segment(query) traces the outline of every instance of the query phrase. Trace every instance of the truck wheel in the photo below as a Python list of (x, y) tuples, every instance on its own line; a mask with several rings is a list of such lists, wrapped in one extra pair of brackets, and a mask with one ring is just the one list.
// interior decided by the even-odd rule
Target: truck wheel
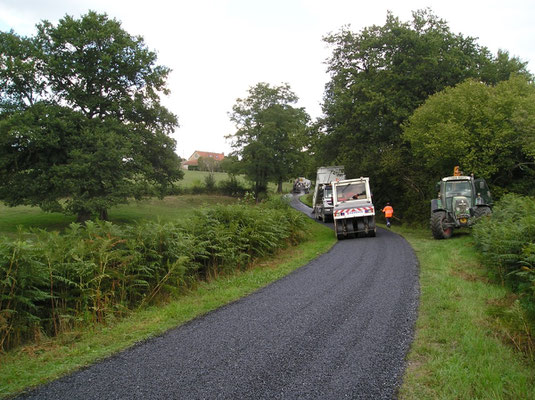
[(345, 224), (346, 222), (346, 231), (347, 237), (352, 238), (358, 237), (357, 236), (357, 225), (355, 221), (350, 219), (346, 219)]
[(432, 234), (435, 239), (447, 239), (451, 237), (453, 232), (453, 228), (444, 226), (447, 221), (447, 217), (446, 212), (442, 211), (437, 211), (432, 214), (430, 222)]
[(368, 217), (367, 226), (368, 230), (367, 235), (369, 237), (375, 237), (376, 235), (376, 228), (375, 221), (374, 217)]
[(366, 226), (365, 226), (363, 218), (359, 218), (356, 222), (357, 228), (357, 237), (361, 238), (366, 236), (367, 232), (366, 231)]
[(340, 240), (344, 239), (343, 227), (341, 223), (337, 223), (337, 222), (338, 221), (334, 220), (334, 226), (337, 239)]

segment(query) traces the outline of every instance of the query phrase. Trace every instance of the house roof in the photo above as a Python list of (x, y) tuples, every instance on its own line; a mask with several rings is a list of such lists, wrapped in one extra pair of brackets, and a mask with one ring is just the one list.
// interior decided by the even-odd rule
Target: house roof
[(182, 163), (182, 165), (198, 165), (198, 159), (201, 158), (211, 158), (217, 161), (222, 161), (224, 158), (224, 153), (218, 153), (199, 151), (195, 151), (189, 158), (188, 160)]
[(224, 153), (218, 153), (199, 151), (195, 151), (191, 157), (190, 156), (190, 160), (196, 154), (198, 154), (200, 159), (200, 157), (207, 158), (212, 158), (218, 161), (221, 161), (224, 157)]

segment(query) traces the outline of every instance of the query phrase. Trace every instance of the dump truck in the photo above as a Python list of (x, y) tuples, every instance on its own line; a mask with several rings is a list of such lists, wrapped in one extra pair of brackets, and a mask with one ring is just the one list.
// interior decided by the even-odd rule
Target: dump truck
[(317, 172), (313, 197), (313, 208), (312, 212), (316, 218), (325, 222), (332, 219), (333, 211), (332, 182), (345, 179), (344, 166), (325, 166), (317, 168)]
[(454, 229), (473, 226), (479, 218), (491, 214), (492, 210), (492, 198), (487, 184), (484, 179), (477, 179), (472, 176), (463, 175), (459, 168), (455, 167), (453, 176), (445, 177), (437, 184), (438, 197), (431, 200), (431, 211), (430, 226), (432, 234), (435, 239), (447, 239), (452, 236)]
[(335, 233), (338, 240), (342, 239), (356, 237), (376, 237), (375, 208), (372, 201), (372, 194), (370, 188), (368, 177), (359, 177), (361, 178), (337, 181), (332, 183), (333, 195), (333, 214)]

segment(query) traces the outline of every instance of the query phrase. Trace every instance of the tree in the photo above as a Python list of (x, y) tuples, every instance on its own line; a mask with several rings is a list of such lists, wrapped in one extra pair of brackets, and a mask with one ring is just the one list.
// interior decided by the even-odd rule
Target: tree
[(38, 24), (36, 37), (30, 38), (20, 37), (13, 32), (0, 32), (0, 199), (12, 206), (24, 204), (41, 207), (44, 211), (60, 211), (77, 214), (81, 221), (96, 215), (107, 219), (107, 210), (114, 205), (127, 202), (129, 198), (155, 194), (162, 196), (170, 185), (183, 176), (175, 149), (176, 143), (169, 135), (178, 125), (176, 116), (160, 104), (160, 94), (167, 94), (166, 81), (170, 69), (156, 64), (156, 54), (147, 49), (141, 37), (133, 37), (123, 30), (119, 22), (102, 14), (91, 12), (77, 20), (67, 15), (55, 26), (46, 21)]
[(232, 139), (233, 155), (238, 157), (241, 170), (254, 184), (254, 191), (256, 197), (267, 190), (268, 181), (278, 184), (278, 191), (282, 192), (282, 182), (293, 176), (300, 161), (304, 155), (303, 148), (307, 132), (309, 117), (303, 108), (295, 108), (291, 104), (296, 103), (298, 98), (290, 89), (288, 84), (273, 87), (265, 83), (260, 83), (249, 89), (249, 97), (237, 100), (230, 115), (231, 120), (236, 124), (237, 130), (234, 135), (228, 137)]
[(209, 174), (212, 174), (221, 170), (221, 161), (219, 161), (211, 157), (200, 157), (198, 160), (198, 166), (200, 171), (207, 171), (211, 173)]
[(421, 106), (417, 109), (404, 126), (404, 137), (410, 142), (414, 155), (424, 162), (425, 168), (432, 171), (438, 176), (450, 175), (452, 165), (460, 165), (464, 171), (485, 178), (495, 185), (525, 194), (533, 194), (533, 180), (535, 176), (535, 155), (533, 144), (535, 140), (535, 86), (523, 77), (513, 77), (494, 86), (473, 80), (468, 80), (452, 88), (448, 88), (432, 96)]
[(324, 40), (334, 48), (327, 67), (331, 77), (326, 87), (323, 106), (324, 114), (313, 149), (319, 164), (344, 164), (347, 176), (370, 176), (376, 201), (381, 205), (388, 201), (394, 203), (398, 216), (408, 215), (408, 220), (423, 215), (427, 206), (429, 182), (436, 180), (423, 170), (402, 137), (402, 125), (423, 102), (431, 95), (470, 78), (492, 83), (508, 78), (514, 72), (528, 76), (524, 63), (516, 59), (509, 59), (506, 52), (500, 52), (496, 60), (486, 48), (478, 45), (475, 39), (452, 33), (445, 21), (440, 19), (429, 10), (413, 12), (412, 22), (403, 22), (389, 12), (384, 26), (370, 26), (355, 34), (346, 26), (337, 33), (327, 36)]

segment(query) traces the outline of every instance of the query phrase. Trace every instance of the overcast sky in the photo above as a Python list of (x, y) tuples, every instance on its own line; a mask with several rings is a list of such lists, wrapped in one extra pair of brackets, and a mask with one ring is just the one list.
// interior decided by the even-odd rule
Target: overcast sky
[(55, 24), (67, 13), (77, 18), (91, 10), (106, 14), (120, 21), (129, 34), (143, 36), (148, 48), (157, 52), (159, 63), (172, 69), (168, 84), (172, 94), (163, 99), (163, 103), (178, 116), (180, 125), (175, 134), (178, 155), (187, 159), (195, 150), (227, 153), (232, 149), (224, 137), (236, 131), (228, 116), (237, 98), (246, 97), (249, 88), (259, 82), (266, 82), (272, 85), (287, 83), (300, 99), (298, 105), (304, 107), (314, 120), (321, 115), (321, 103), (325, 84), (328, 80), (325, 63), (330, 51), (321, 38), (348, 24), (355, 33), (368, 26), (385, 24), (387, 9), (403, 21), (410, 21), (412, 11), (429, 7), (441, 18), (447, 21), (452, 32), (477, 38), (480, 45), (485, 46), (495, 54), (500, 48), (529, 63), (528, 68), (532, 73), (535, 69), (535, 0), (486, 1), (454, 0), (382, 0), (378, 1), (342, 0), (138, 0), (0, 0), (0, 31), (14, 30), (19, 35), (30, 36), (35, 34), (35, 25), (45, 19)]

